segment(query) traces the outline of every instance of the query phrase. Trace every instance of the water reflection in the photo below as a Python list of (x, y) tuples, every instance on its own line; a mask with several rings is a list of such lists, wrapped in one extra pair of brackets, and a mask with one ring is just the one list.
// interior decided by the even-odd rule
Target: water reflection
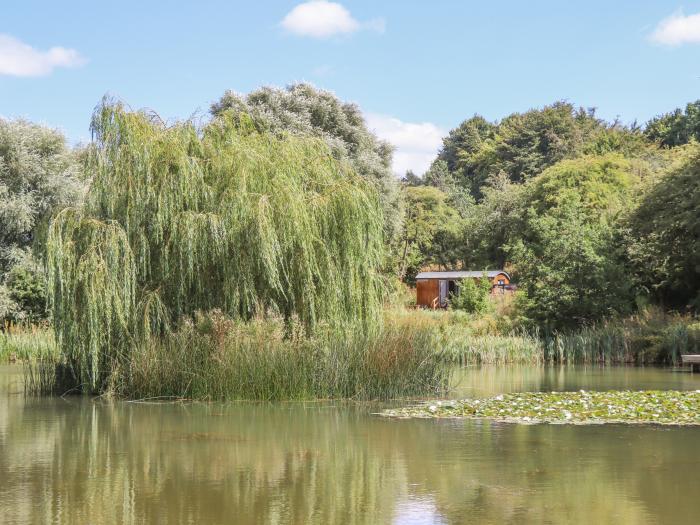
[[(567, 523), (691, 523), (697, 518), (700, 475), (696, 446), (700, 432), (695, 428), (527, 426), (468, 421), (392, 421), (370, 416), (377, 407), (321, 403), (148, 405), (125, 403), (104, 403), (81, 399), (24, 400), (16, 373), (0, 369), (0, 521), (11, 523), (269, 523), (318, 524)], [(538, 369), (473, 369), (463, 373), (462, 385), (475, 391), (501, 391), (552, 384), (585, 388), (617, 382), (644, 385), (669, 380), (677, 387), (700, 388), (700, 377), (647, 369), (632, 376), (625, 370), (590, 373), (579, 370), (557, 371), (551, 376)]]
[(545, 367), (523, 366), (494, 366), (458, 368), (454, 370), (451, 380), (453, 387), (450, 397), (487, 396), (509, 392), (544, 391), (611, 390), (667, 390), (671, 389), (684, 390), (696, 389), (700, 384), (700, 374), (692, 374), (685, 370), (675, 370), (652, 367), (607, 367), (595, 365), (578, 365), (574, 366), (551, 366)]
[(398, 501), (396, 507), (396, 514), (393, 522), (398, 525), (440, 525), (448, 523), (440, 516), (433, 498), (413, 498), (405, 501)]

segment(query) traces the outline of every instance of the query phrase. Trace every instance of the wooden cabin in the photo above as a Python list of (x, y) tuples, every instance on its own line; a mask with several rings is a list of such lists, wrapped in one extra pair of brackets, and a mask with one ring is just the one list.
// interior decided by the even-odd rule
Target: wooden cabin
[[(429, 271), (419, 273), (416, 278), (417, 305), (430, 308), (447, 307), (450, 294), (458, 294), (460, 281), (467, 278), (476, 279), (483, 279), (484, 271)], [(504, 294), (512, 292), (511, 279), (508, 273), (502, 270), (493, 270), (485, 272), (492, 285), (491, 294)]]

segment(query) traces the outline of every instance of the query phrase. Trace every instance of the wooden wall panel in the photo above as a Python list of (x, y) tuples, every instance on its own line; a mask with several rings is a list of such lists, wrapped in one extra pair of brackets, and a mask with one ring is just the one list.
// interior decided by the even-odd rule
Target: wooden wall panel
[(439, 287), (438, 280), (432, 279), (418, 280), (416, 284), (417, 302), (418, 306), (432, 307), (434, 302), (439, 296)]

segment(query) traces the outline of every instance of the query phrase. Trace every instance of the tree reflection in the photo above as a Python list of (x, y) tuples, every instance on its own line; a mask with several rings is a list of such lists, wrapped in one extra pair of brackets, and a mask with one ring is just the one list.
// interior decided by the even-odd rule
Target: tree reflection
[(83, 399), (24, 399), (21, 394), (8, 395), (3, 382), (0, 394), (0, 516), (11, 523), (291, 523), (295, 524), (460, 523), (600, 523), (691, 522), (698, 479), (694, 449), (699, 434), (695, 428), (665, 429), (616, 426), (583, 427), (563, 426), (524, 426), (472, 421), (384, 420), (370, 415), (377, 407), (337, 403), (151, 405)]

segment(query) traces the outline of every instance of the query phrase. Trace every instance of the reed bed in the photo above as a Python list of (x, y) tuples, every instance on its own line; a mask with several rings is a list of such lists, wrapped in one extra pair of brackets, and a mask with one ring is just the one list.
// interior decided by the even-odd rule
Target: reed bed
[(462, 365), (485, 364), (539, 364), (543, 363), (542, 341), (524, 332), (504, 336), (494, 335), (470, 336), (462, 339), (451, 337), (444, 337), (443, 341), (444, 357), (447, 362)]
[(312, 339), (299, 338), (290, 340), (284, 339), (281, 323), (261, 322), (251, 326), (238, 326), (223, 332), (216, 328), (210, 334), (187, 325), (163, 343), (154, 341), (145, 352), (137, 353), (118, 379), (114, 391), (133, 397), (147, 397), (161, 395), (192, 398), (273, 400), (280, 399), (307, 399), (330, 398), (383, 399), (421, 395), (431, 392), (438, 394), (446, 385), (446, 371), (438, 355), (432, 351), (432, 334), (419, 329), (405, 331), (390, 328), (369, 332), (351, 329), (327, 331)]
[[(462, 313), (389, 309), (378, 327), (369, 330), (365, 325), (322, 326), (310, 337), (301, 323), (290, 325), (279, 319), (234, 320), (217, 311), (185, 318), (174, 331), (150, 338), (123, 356), (112, 360), (107, 374), (103, 379), (107, 394), (130, 399), (151, 399), (272, 400), (337, 398), (368, 400), (442, 395), (448, 387), (449, 370), (455, 366), (489, 364), (603, 363), (608, 364), (676, 364), (681, 353), (700, 353), (700, 324), (692, 317), (669, 314), (653, 310), (623, 320), (611, 321), (569, 333), (543, 334), (537, 331), (514, 331), (509, 334), (484, 333)], [(26, 356), (48, 356), (34, 361), (27, 373), (28, 391), (36, 393), (90, 392), (89, 388), (71, 368), (69, 360), (58, 356), (50, 333), (44, 329), (3, 338), (23, 341)]]
[(473, 315), (458, 311), (441, 311), (421, 310), (405, 311), (396, 310), (387, 313), (386, 324), (401, 326), (419, 326), (432, 333), (434, 347), (445, 363), (455, 365), (496, 364), (540, 364), (544, 356), (542, 342), (537, 336), (522, 330), (514, 330), (509, 333), (499, 334), (486, 332), (483, 327), (492, 324), (483, 322), (483, 316)]
[(58, 349), (56, 345), (53, 332), (50, 327), (42, 325), (33, 325), (5, 324), (0, 332), (0, 363), (35, 360), (54, 357), (58, 355)]
[(677, 365), (680, 361), (680, 355), (700, 353), (700, 324), (695, 318), (666, 312), (653, 308), (644, 311), (637, 315), (621, 320), (608, 321), (570, 333), (558, 333), (542, 336), (544, 361), (566, 363), (651, 364)]
[(388, 313), (387, 322), (415, 326), (423, 326), (434, 333), (436, 348), (447, 363), (463, 365), (484, 364), (596, 363), (609, 364), (648, 364), (675, 365), (679, 363), (681, 354), (700, 353), (700, 322), (693, 316), (665, 312), (659, 308), (647, 308), (636, 315), (621, 319), (614, 319), (568, 332), (545, 332), (538, 329), (513, 328), (513, 321), (492, 315), (478, 316), (456, 311), (398, 310)]
[[(238, 323), (216, 313), (183, 322), (174, 332), (150, 341), (137, 351), (131, 351), (126, 359), (113, 363), (111, 376), (106, 380), (109, 394), (132, 399), (278, 400), (336, 398), (366, 400), (443, 394), (447, 386), (448, 371), (440, 354), (434, 351), (434, 333), (420, 328), (388, 327), (367, 331), (355, 326), (322, 330), (312, 338), (300, 334), (301, 328), (289, 336), (289, 327), (279, 319)], [(58, 361), (52, 378), (51, 370), (35, 366), (32, 391), (36, 393), (63, 393), (74, 388), (76, 392), (83, 389), (71, 375), (67, 362)]]

